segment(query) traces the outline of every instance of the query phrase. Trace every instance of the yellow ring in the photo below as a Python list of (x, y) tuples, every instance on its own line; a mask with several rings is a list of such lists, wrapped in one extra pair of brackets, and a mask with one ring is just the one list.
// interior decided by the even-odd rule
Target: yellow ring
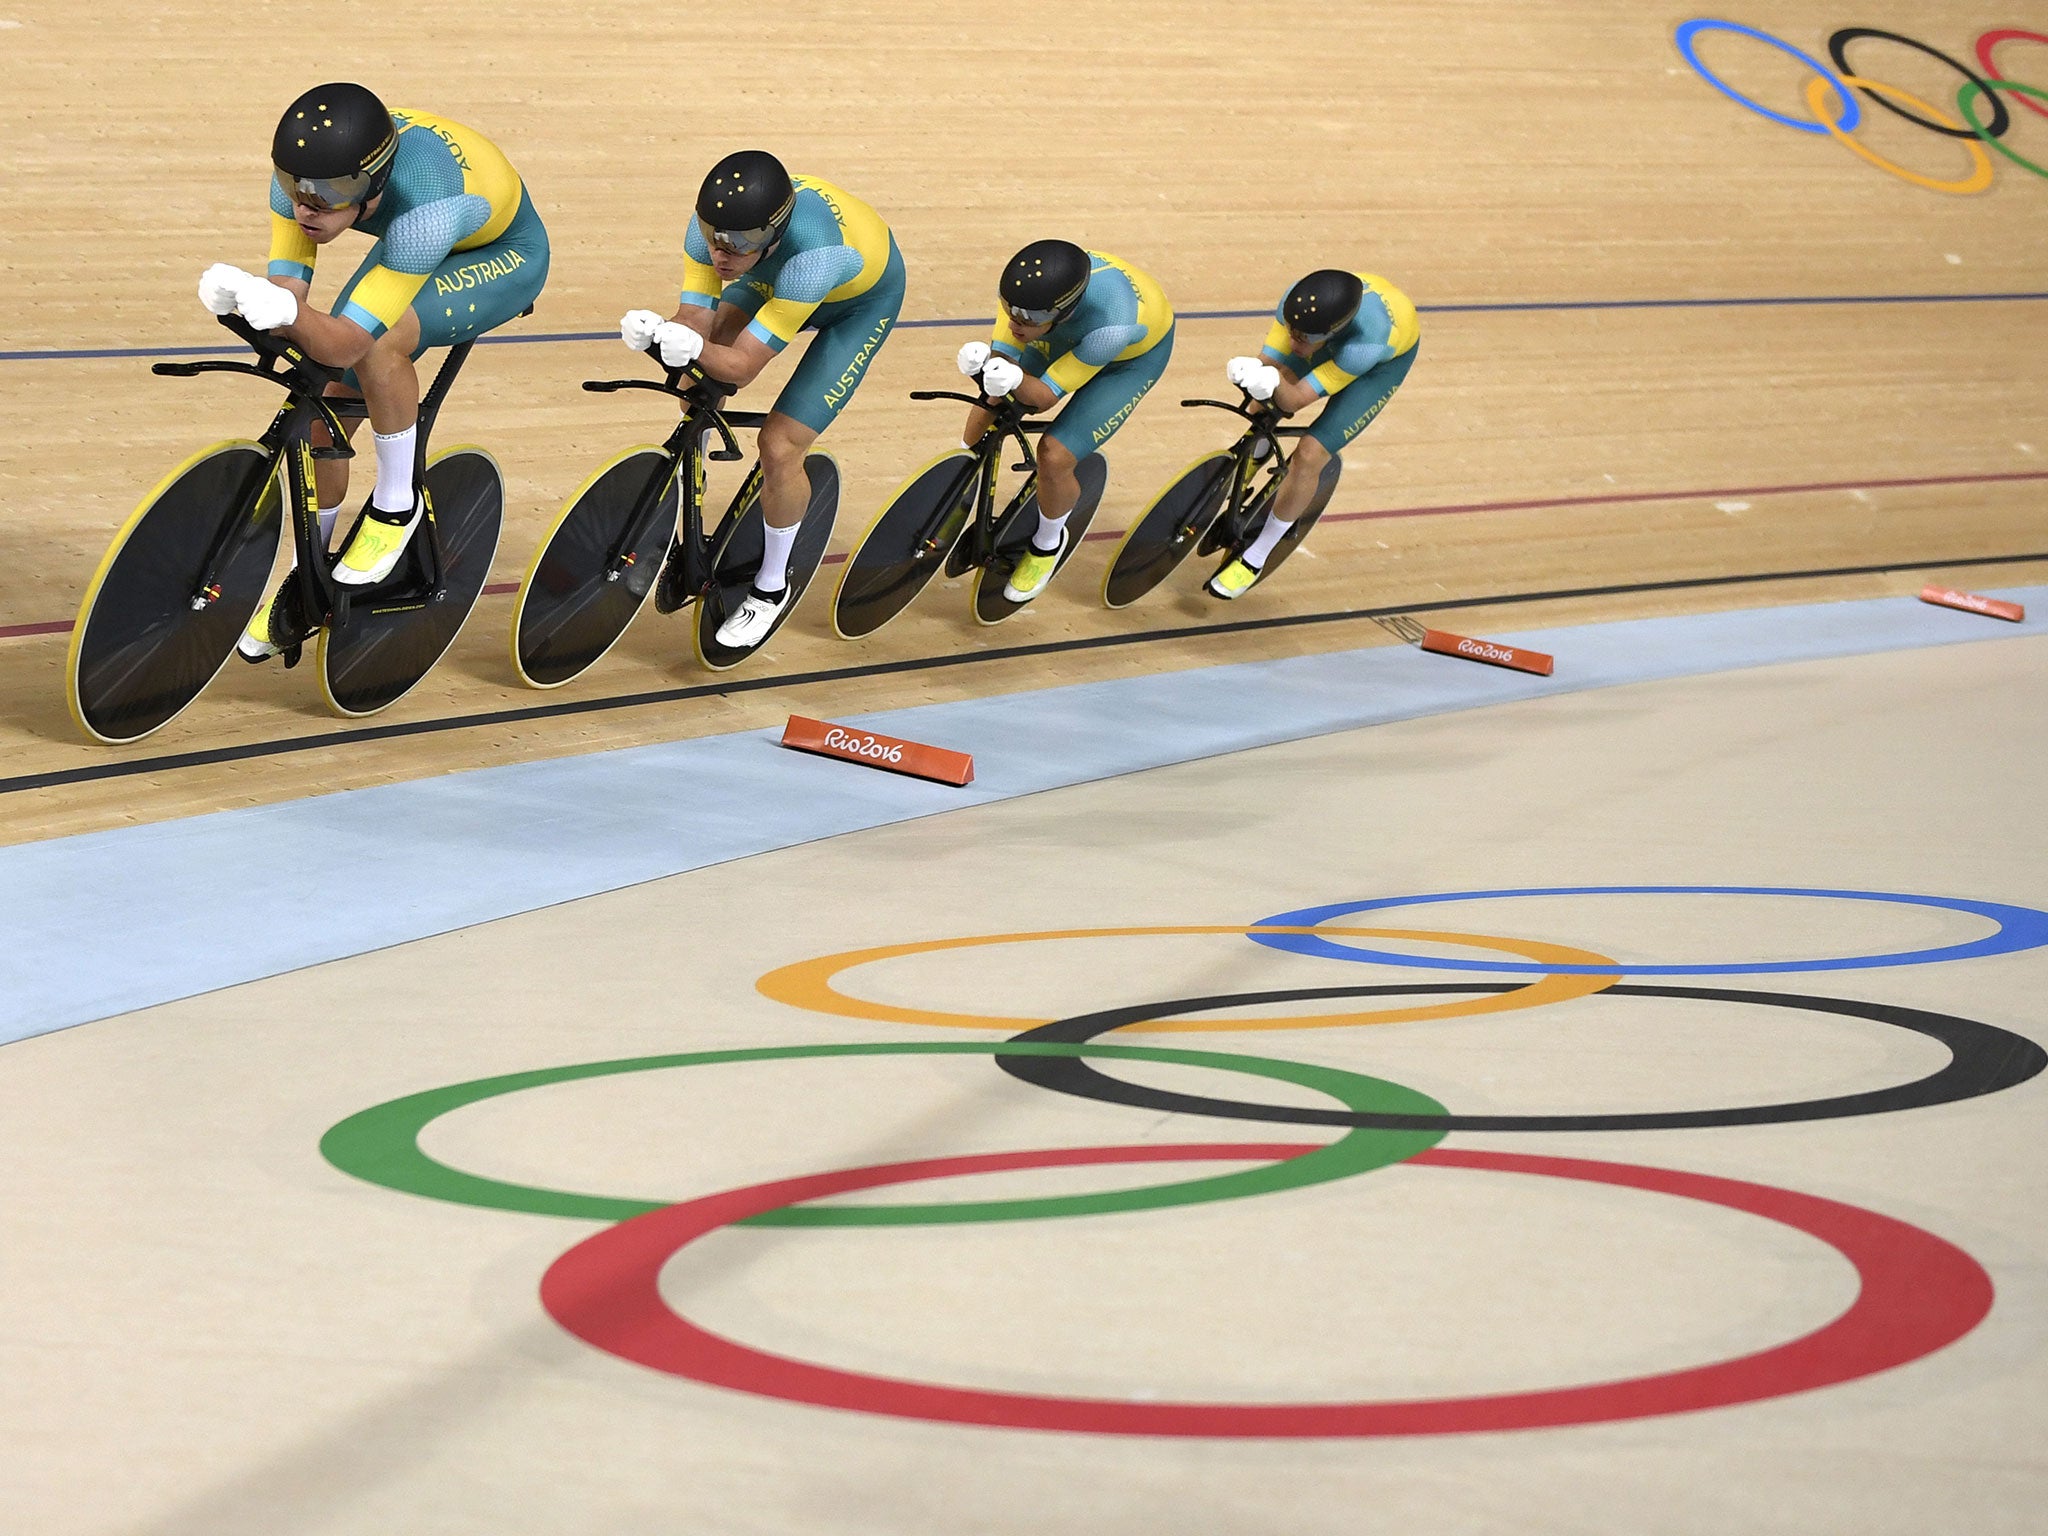
[[(1828, 133), (1870, 163), (1925, 189), (1966, 195), (1982, 191), (1993, 183), (1994, 164), (1982, 143), (1973, 138), (1959, 141), (1975, 161), (1976, 171), (1969, 177), (1953, 181), (1942, 181), (1916, 173), (1880, 157), (1838, 126), (1839, 118), (1832, 113), (1833, 92), (1829, 82), (1818, 75), (1808, 82), (1806, 93), (1810, 109)], [(1839, 77), (1847, 84), (1868, 90), (1928, 114), (1948, 128), (1967, 132), (1966, 125), (1953, 119), (1934, 106), (1897, 87), (1853, 75)]]
[[(1613, 966), (1611, 958), (1567, 946), (1533, 941), (1426, 931), (1367, 928), (1201, 926), (1117, 927), (987, 935), (920, 941), (842, 952), (786, 965), (759, 978), (755, 988), (771, 999), (811, 1011), (879, 1022), (962, 1029), (1023, 1031), (1051, 1021), (1043, 1018), (1011, 1018), (900, 1007), (851, 997), (831, 985), (838, 974), (858, 966), (909, 955), (980, 946), (1097, 937), (1277, 933), (1309, 933), (1442, 943), (1514, 954), (1545, 964)], [(1158, 1020), (1127, 1026), (1121, 1032), (1230, 1032), (1419, 1022), (1528, 1008), (1590, 995), (1621, 980), (1618, 974), (1545, 975), (1510, 993), (1486, 995), (1439, 1004), (1332, 1015)]]

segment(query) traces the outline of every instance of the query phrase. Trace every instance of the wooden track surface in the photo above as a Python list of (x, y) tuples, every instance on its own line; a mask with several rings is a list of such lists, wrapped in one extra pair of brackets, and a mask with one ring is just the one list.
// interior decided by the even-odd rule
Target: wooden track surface
[[(626, 307), (666, 305), (694, 186), (717, 155), (757, 142), (867, 198), (894, 223), (911, 273), (906, 323), (985, 317), (999, 260), (1028, 238), (1064, 233), (1152, 270), (1183, 313), (1266, 311), (1301, 270), (1339, 262), (1384, 273), (1423, 306), (1423, 354), (1406, 388), (1351, 453), (1330, 517), (1283, 577), (1227, 611), (1196, 596), (1197, 571), (1119, 614), (1098, 605), (1106, 541), (1080, 554), (1050, 594), (1003, 630), (972, 625), (965, 587), (930, 590), (900, 622), (858, 645), (832, 638), (825, 607), (834, 565), (769, 653), (721, 680), (729, 685), (1070, 639), (1181, 631), (1142, 643), (807, 683), (366, 741), (324, 714), (307, 672), (233, 667), (170, 729), (123, 752), (78, 741), (62, 706), (63, 634), (0, 637), (0, 779), (343, 731), (322, 748), (6, 794), (0, 838), (17, 841), (493, 763), (917, 702), (1391, 639), (1364, 619), (1205, 636), (1216, 623), (1725, 576), (1935, 562), (1964, 585), (2039, 580), (2048, 564), (1969, 565), (2048, 548), (2048, 446), (2039, 383), (2048, 301), (1559, 308), (1595, 302), (1994, 295), (2042, 290), (2048, 184), (2003, 160), (1987, 194), (1949, 197), (1881, 173), (1826, 138), (1782, 129), (1713, 92), (1676, 54), (1673, 13), (1559, 1), (1535, 16), (1433, 1), (1330, 14), (1118, 0), (995, 29), (937, 4), (822, 6), (766, 32), (739, 17), (515, 2), (466, 12), (369, 3), (318, 24), (351, 46), (310, 48), (310, 17), (178, 3), (67, 8), (35, 0), (0, 29), (0, 352), (217, 345), (192, 284), (210, 261), (262, 266), (267, 138), (278, 110), (324, 66), (488, 132), (521, 168), (553, 236), (553, 269), (538, 312), (508, 335), (606, 332)], [(270, 401), (237, 380), (157, 380), (142, 359), (0, 359), (0, 632), (67, 622), (113, 529), (166, 468), (209, 440), (259, 429)], [(578, 392), (578, 380), (644, 369), (612, 342), (479, 347), (436, 435), (490, 446), (508, 470), (507, 527), (493, 581), (516, 581), (558, 501), (615, 447), (664, 435), (660, 405)], [(647, 613), (600, 668), (553, 695), (518, 688), (505, 658), (509, 597), (488, 595), (442, 667), (372, 728), (706, 685), (680, 623)], [(881, 351), (855, 404), (825, 441), (846, 474), (835, 552), (847, 548), (904, 473), (953, 437), (956, 409), (907, 401), (910, 388), (947, 387), (966, 324), (906, 327)], [(1099, 531), (1121, 530), (1181, 462), (1228, 439), (1228, 422), (1175, 402), (1222, 391), (1223, 360), (1258, 345), (1261, 320), (1184, 319), (1167, 377), (1115, 441)], [(1459, 613), (1467, 629), (1917, 590), (1915, 571), (1614, 595)], [(1852, 16), (1821, 5), (1756, 3), (1740, 17), (1815, 53), (1846, 23), (1894, 28), (1961, 58), (2006, 11), (1892, 3)], [(1732, 85), (1796, 112), (1802, 71), (1758, 45), (1717, 37), (1702, 52)], [(1964, 149), (1873, 109), (1858, 138), (1927, 176), (1960, 175)], [(1953, 72), (1899, 46), (1865, 40), (1857, 65), (1926, 101), (1953, 101)], [(2014, 42), (1999, 57), (2013, 78), (2048, 85), (2048, 45)], [(2016, 110), (2012, 147), (2048, 164), (2048, 121)], [(329, 250), (318, 291), (328, 295), (363, 249), (352, 237)], [(766, 405), (781, 368), (741, 402)]]

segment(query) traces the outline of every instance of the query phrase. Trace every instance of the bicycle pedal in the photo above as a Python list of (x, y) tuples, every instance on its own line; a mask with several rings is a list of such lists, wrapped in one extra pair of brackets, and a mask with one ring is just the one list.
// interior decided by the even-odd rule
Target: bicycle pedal
[(279, 653), (283, 661), (285, 670), (291, 670), (299, 664), (303, 654), (303, 644), (296, 643), (286, 647)]

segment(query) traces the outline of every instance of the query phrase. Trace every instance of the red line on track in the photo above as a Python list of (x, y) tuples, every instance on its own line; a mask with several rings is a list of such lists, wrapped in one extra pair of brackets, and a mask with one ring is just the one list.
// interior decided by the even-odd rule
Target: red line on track
[[(1745, 498), (1840, 491), (1859, 491), (2048, 481), (2048, 470), (2040, 471), (1918, 477), (1875, 480), (1628, 493), (1450, 505), (1431, 505), (1324, 515), (1323, 522), (1339, 522), (1696, 500)], [(0, 640), (71, 632), (71, 620), (0, 626)], [(516, 581), (486, 584), (482, 595), (509, 595), (519, 590)], [(1126, 530), (1089, 531), (1084, 543), (1120, 539)], [(843, 552), (825, 555), (822, 564), (842, 563), (846, 557)]]

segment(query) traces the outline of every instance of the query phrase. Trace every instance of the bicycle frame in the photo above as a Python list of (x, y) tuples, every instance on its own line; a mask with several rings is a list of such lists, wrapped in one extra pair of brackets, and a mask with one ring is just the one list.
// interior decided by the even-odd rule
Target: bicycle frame
[[(1281, 425), (1278, 411), (1266, 402), (1254, 402), (1247, 396), (1240, 404), (1204, 399), (1182, 399), (1183, 408), (1219, 408), (1246, 419), (1248, 426), (1229, 450), (1231, 457), (1230, 500), (1211, 526), (1231, 528), (1229, 543), (1234, 543), (1246, 530), (1240, 526), (1249, 505), (1260, 499), (1276, 496), (1289, 470), (1290, 453), (1281, 445), (1281, 438), (1305, 436), (1308, 427)], [(1253, 488), (1262, 464), (1268, 473), (1265, 481), (1254, 495)], [(1190, 527), (1183, 530), (1182, 537), (1192, 536), (1196, 530)]]
[[(912, 400), (951, 400), (992, 411), (992, 420), (972, 449), (974, 460), (970, 473), (978, 480), (970, 536), (964, 548), (956, 545), (946, 567), (949, 576), (990, 564), (994, 557), (997, 520), (994, 512), (996, 479), (1004, 440), (1014, 438), (1024, 461), (1011, 467), (1027, 475), (1016, 497), (1027, 497), (1035, 487), (1037, 467), (1035, 453), (1026, 433), (1043, 430), (1051, 423), (1026, 419), (1024, 408), (1009, 397), (996, 401), (955, 391), (911, 391)], [(924, 530), (919, 542), (935, 552), (954, 498), (942, 498), (932, 523)]]
[[(289, 396), (257, 443), (260, 450), (284, 469), (302, 615), (309, 615), (311, 628), (345, 623), (352, 594), (330, 578), (327, 551), (319, 531), (315, 460), (354, 458), (345, 422), (367, 418), (367, 404), (359, 398), (329, 398), (325, 393), (347, 370), (315, 361), (293, 344), (256, 329), (238, 315), (215, 317), (263, 358), (263, 364), (220, 360), (152, 365), (153, 374), (186, 378), (209, 372), (239, 373), (279, 385)], [(474, 342), (463, 342), (451, 349), (419, 406), (414, 479), (423, 475), (429, 438), (436, 416)], [(437, 600), (443, 593), (445, 564), (438, 531), (430, 518), (418, 544), (426, 570), (426, 600)], [(190, 602), (195, 611), (208, 606), (221, 595), (215, 573), (233, 525), (224, 524), (204, 562), (202, 579)], [(315, 448), (311, 433), (316, 424), (326, 426), (331, 445)]]
[[(703, 518), (704, 460), (731, 462), (745, 457), (731, 429), (735, 426), (757, 429), (766, 423), (767, 412), (725, 412), (718, 403), (734, 389), (691, 366), (664, 368), (664, 381), (632, 380), (586, 381), (581, 388), (598, 394), (640, 389), (672, 396), (683, 404), (682, 416), (662, 446), (669, 459), (668, 472), (650, 482), (607, 554), (606, 581), (618, 581), (633, 564), (633, 552), (672, 480), (679, 483), (680, 514), (676, 541), (681, 553), (683, 586), (693, 597), (702, 593), (713, 579), (713, 566)], [(738, 508), (755, 489), (763, 474), (757, 462), (731, 504)], [(707, 453), (701, 443), (706, 430), (716, 430), (723, 446)]]

